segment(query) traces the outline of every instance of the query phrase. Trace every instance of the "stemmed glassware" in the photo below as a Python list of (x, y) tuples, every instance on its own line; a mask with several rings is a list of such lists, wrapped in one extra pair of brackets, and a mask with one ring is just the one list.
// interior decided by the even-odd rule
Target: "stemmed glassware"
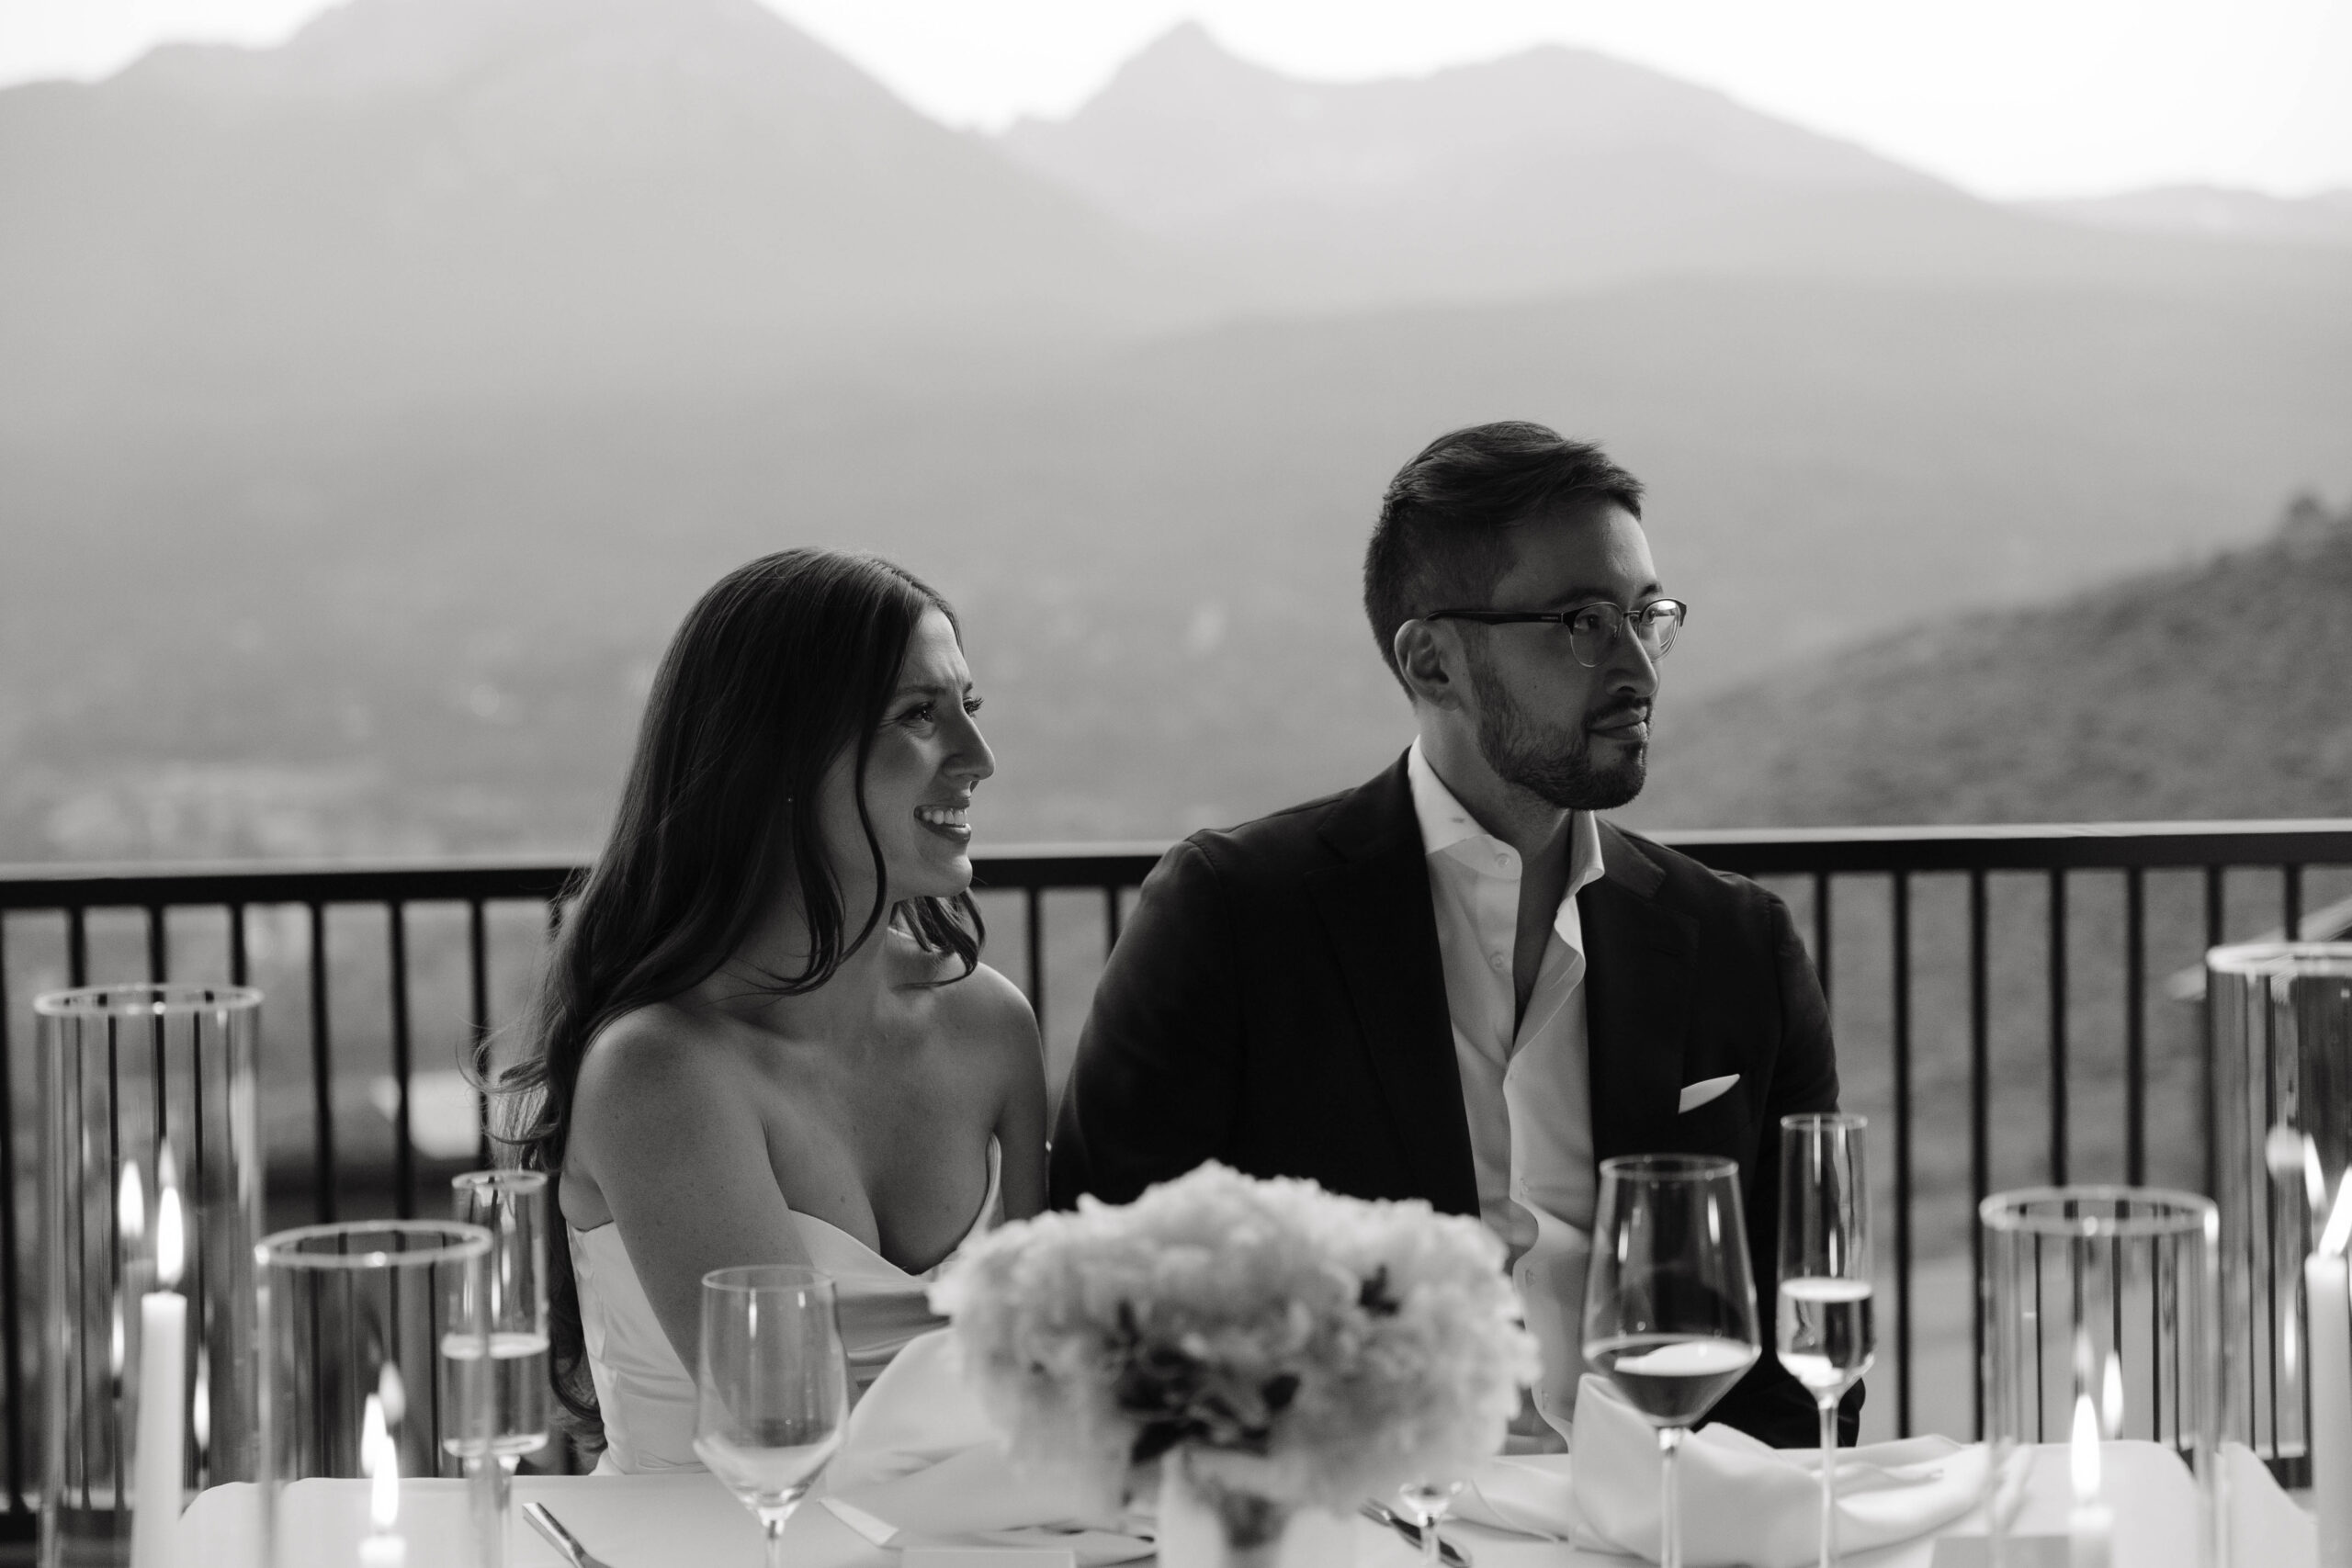
[(1603, 1160), (1585, 1308), (1585, 1356), (1658, 1431), (1660, 1446), (1660, 1568), (1682, 1568), (1678, 1475), (1679, 1450), (1691, 1427), (1747, 1372), (1761, 1353), (1757, 1310), (1736, 1166), (1730, 1159), (1677, 1155), (1645, 1155)]
[(1460, 1481), (1416, 1481), (1399, 1487), (1397, 1495), (1407, 1517), (1419, 1529), (1422, 1568), (1440, 1568), (1442, 1544), (1438, 1529), (1463, 1486)]
[(1776, 1350), (1782, 1366), (1815, 1396), (1819, 1412), (1821, 1457), (1819, 1565), (1829, 1568), (1836, 1557), (1835, 1475), (1838, 1402), (1871, 1365), (1874, 1354), (1871, 1247), (1864, 1149), (1865, 1118), (1827, 1112), (1781, 1118)]
[(774, 1265), (718, 1269), (703, 1279), (695, 1450), (707, 1468), (759, 1518), (764, 1529), (768, 1568), (782, 1568), (784, 1526), (838, 1447), (848, 1407), (848, 1378), (831, 1279), (810, 1268)]
[[(452, 1179), (456, 1220), (481, 1226), (492, 1237), (482, 1307), (491, 1326), (486, 1341), (491, 1409), (487, 1439), (445, 1436), (444, 1446), (486, 1483), (476, 1495), (485, 1497), (494, 1517), (485, 1525), (504, 1539), (509, 1526), (512, 1479), (522, 1458), (548, 1441), (550, 1401), (547, 1276), (548, 1176), (543, 1172), (506, 1169), (465, 1172)], [(453, 1338), (444, 1354), (445, 1375), (458, 1375), (474, 1345)]]

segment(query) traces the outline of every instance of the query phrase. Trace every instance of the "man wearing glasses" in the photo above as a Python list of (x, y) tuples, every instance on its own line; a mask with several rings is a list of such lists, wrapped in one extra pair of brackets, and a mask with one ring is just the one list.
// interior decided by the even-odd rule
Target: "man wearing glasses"
[[(1382, 653), (1410, 702), (1419, 737), (1396, 763), (1361, 787), (1176, 845), (1153, 871), (1102, 977), (1063, 1100), (1051, 1160), (1056, 1203), (1090, 1192), (1120, 1202), (1211, 1157), (1252, 1174), (1302, 1176), (1357, 1197), (1426, 1199), (1442, 1211), (1478, 1215), (1501, 1240), (1545, 1363), (1532, 1414), (1564, 1436), (1573, 1416), (1599, 1160), (1637, 1152), (1723, 1155), (1738, 1160), (1760, 1309), (1773, 1312), (1780, 1116), (1836, 1109), (1838, 1081), (1825, 1000), (1786, 908), (1772, 894), (1614, 828), (1597, 814), (1632, 801), (1644, 783), (1657, 671), (1688, 613), (1663, 592), (1640, 521), (1641, 485), (1595, 447), (1524, 423), (1458, 430), (1430, 444), (1388, 486), (1365, 558), (1364, 604)], [(1781, 1445), (1818, 1441), (1813, 1399), (1767, 1354), (1711, 1416)]]

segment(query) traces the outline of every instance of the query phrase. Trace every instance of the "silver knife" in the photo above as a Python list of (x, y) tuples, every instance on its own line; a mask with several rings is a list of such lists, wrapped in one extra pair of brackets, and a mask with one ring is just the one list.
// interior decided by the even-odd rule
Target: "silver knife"
[(522, 1506), (521, 1511), (526, 1518), (573, 1568), (609, 1568), (605, 1564), (588, 1551), (578, 1540), (543, 1504), (533, 1502)]
[[(1418, 1551), (1421, 1549), (1422, 1539), (1420, 1528), (1377, 1501), (1365, 1501), (1359, 1509), (1366, 1518), (1391, 1529)], [(1464, 1551), (1440, 1533), (1437, 1538), (1439, 1559), (1448, 1568), (1471, 1568), (1470, 1559)]]

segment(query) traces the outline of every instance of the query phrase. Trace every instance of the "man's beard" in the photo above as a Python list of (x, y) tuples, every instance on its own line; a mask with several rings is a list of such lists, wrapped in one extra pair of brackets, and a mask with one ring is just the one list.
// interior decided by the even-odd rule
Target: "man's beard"
[(1607, 810), (1626, 805), (1638, 795), (1645, 781), (1646, 746), (1630, 747), (1623, 761), (1604, 769), (1593, 764), (1589, 733), (1581, 728), (1563, 738), (1535, 728), (1482, 660), (1469, 660), (1474, 691), (1479, 705), (1477, 739), (1482, 756), (1498, 777), (1560, 808), (1571, 810)]

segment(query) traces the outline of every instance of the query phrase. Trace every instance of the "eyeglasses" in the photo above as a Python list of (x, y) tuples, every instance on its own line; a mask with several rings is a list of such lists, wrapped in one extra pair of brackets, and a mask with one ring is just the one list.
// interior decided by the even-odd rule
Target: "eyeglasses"
[(1637, 644), (1652, 660), (1664, 658), (1689, 613), (1686, 602), (1662, 597), (1630, 610), (1605, 601), (1564, 611), (1514, 611), (1482, 609), (1442, 609), (1419, 617), (1425, 620), (1458, 619), (1487, 625), (1544, 623), (1565, 627), (1567, 633), (1570, 652), (1583, 667), (1598, 667), (1629, 626)]

